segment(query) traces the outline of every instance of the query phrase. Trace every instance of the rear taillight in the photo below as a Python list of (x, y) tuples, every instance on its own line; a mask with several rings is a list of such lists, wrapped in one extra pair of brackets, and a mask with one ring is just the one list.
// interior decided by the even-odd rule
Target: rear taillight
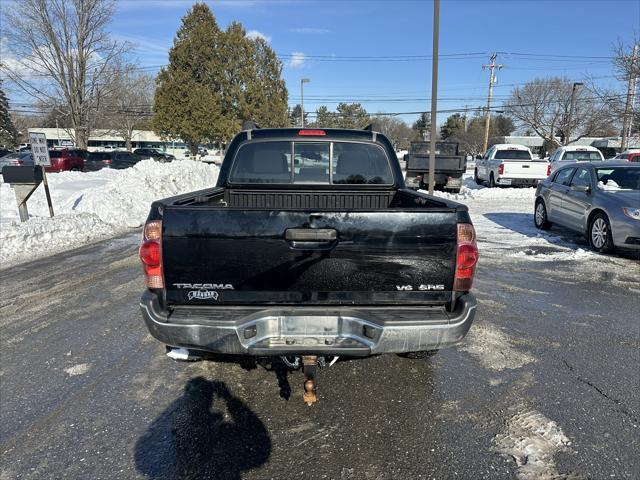
[(104, 159), (103, 162), (105, 164), (112, 164), (112, 160), (110, 159)]
[(11, 165), (14, 166), (18, 166), (23, 164), (24, 162), (21, 160), (11, 160)]
[(500, 164), (498, 168), (498, 173), (499, 175), (503, 175), (504, 173), (504, 164)]
[(157, 289), (164, 288), (163, 272), (162, 267), (162, 250), (161, 245), (162, 223), (159, 219), (145, 223), (143, 234), (143, 242), (139, 250), (139, 256), (142, 262), (145, 276), (145, 281), (148, 288)]
[(455, 281), (454, 279), (453, 291), (465, 292), (470, 290), (472, 285), (475, 269), (478, 259), (478, 252), (474, 227), (470, 224), (458, 224)]
[(547, 177), (551, 175), (551, 165), (549, 164), (547, 168)]

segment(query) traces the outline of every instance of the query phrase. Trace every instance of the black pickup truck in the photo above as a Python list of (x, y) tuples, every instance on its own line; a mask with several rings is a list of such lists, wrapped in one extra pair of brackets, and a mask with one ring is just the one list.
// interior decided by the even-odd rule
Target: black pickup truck
[[(435, 189), (449, 191), (453, 193), (458, 193), (462, 185), (462, 177), (466, 170), (466, 157), (459, 154), (457, 142), (436, 142), (435, 167), (434, 171)], [(428, 189), (429, 161), (430, 142), (421, 142), (411, 142), (408, 153), (404, 156), (406, 175), (406, 183), (410, 188)]]
[(315, 401), (315, 365), (336, 358), (391, 353), (419, 357), (462, 340), (471, 326), (477, 303), (470, 291), (478, 256), (474, 229), (465, 205), (419, 193), (405, 187), (398, 159), (388, 139), (373, 130), (251, 129), (241, 131), (228, 146), (216, 187), (154, 202), (146, 223), (140, 254), (148, 287), (141, 299), (142, 316), (151, 334), (167, 346), (191, 353), (209, 352), (260, 357), (281, 357), (290, 367), (302, 366), (305, 373), (305, 401)]

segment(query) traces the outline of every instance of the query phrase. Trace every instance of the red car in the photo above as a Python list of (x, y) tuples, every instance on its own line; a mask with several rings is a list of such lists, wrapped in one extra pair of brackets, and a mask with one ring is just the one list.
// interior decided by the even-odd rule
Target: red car
[(51, 166), (45, 168), (47, 172), (76, 171), (84, 171), (85, 161), (87, 154), (86, 150), (74, 149), (66, 149), (50, 149), (49, 154), (51, 162)]
[(640, 150), (632, 150), (630, 151), (626, 151), (615, 156), (614, 158), (615, 160), (619, 160), (631, 162), (640, 162)]

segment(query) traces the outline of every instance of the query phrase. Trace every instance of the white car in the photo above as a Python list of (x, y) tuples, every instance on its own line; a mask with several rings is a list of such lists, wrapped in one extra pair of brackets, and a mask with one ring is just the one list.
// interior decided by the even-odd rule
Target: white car
[(498, 144), (492, 146), (485, 154), (483, 158), (476, 161), (476, 166), (474, 170), (474, 179), (477, 184), (486, 182), (490, 187), (501, 186), (535, 186), (538, 182), (547, 178), (550, 173), (549, 162), (543, 159), (533, 159), (530, 149), (522, 145), (510, 144)]
[(563, 166), (582, 161), (586, 161), (590, 162), (595, 161), (605, 161), (604, 157), (600, 150), (591, 146), (574, 146), (570, 145), (557, 148), (549, 159), (551, 167), (551, 173)]

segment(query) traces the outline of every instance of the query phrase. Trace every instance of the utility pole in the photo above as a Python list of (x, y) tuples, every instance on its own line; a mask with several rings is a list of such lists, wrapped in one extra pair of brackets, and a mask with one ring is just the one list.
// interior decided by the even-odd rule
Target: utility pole
[(438, 53), (439, 31), (439, 0), (434, 0), (433, 37), (432, 66), (432, 81), (431, 104), (431, 127), (430, 142), (429, 165), (428, 180), (429, 194), (433, 196), (435, 183), (435, 161), (436, 139), (436, 127), (437, 121), (436, 117), (437, 107), (437, 91), (438, 69)]
[(565, 145), (569, 145), (570, 141), (571, 128), (572, 124), (572, 118), (574, 113), (575, 107), (575, 102), (576, 90), (578, 86), (582, 86), (584, 84), (580, 82), (574, 82), (572, 88), (571, 100), (565, 137)]
[(485, 117), (485, 127), (484, 131), (483, 152), (486, 152), (488, 145), (488, 140), (490, 123), (491, 105), (493, 86), (496, 80), (494, 73), (495, 68), (500, 69), (504, 66), (501, 64), (496, 64), (495, 62), (497, 58), (497, 53), (492, 53), (494, 54), (490, 57), (491, 63), (488, 65), (483, 65), (482, 68), (484, 71), (487, 67), (490, 73), (489, 80), (489, 85), (488, 100)]
[(635, 66), (638, 59), (638, 45), (635, 45), (633, 49), (630, 61), (627, 96), (623, 120), (623, 125), (621, 143), (621, 152), (627, 149), (628, 145), (628, 140), (631, 133), (633, 111), (636, 83), (637, 79), (635, 73), (636, 69)]
[(301, 127), (304, 128), (304, 84), (310, 82), (310, 79), (306, 78), (302, 78), (300, 82), (301, 84)]

